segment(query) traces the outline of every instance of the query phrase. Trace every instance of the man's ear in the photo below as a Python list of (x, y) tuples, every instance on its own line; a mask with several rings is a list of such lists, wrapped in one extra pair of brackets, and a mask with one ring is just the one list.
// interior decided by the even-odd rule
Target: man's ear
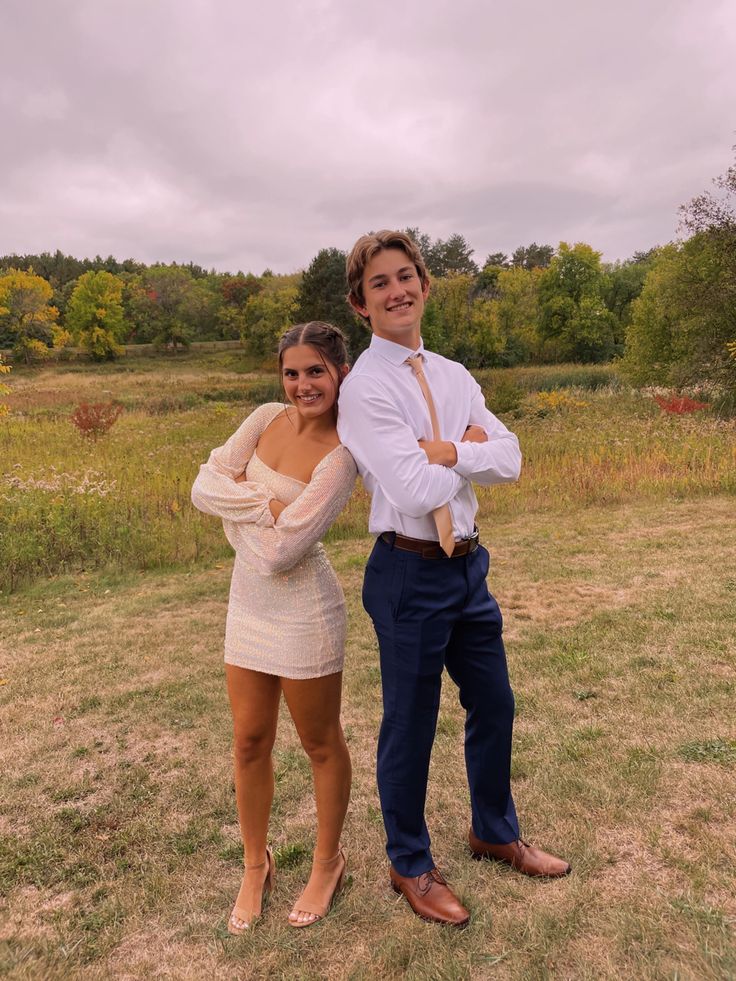
[(357, 314), (367, 320), (367, 308), (361, 305), (351, 293), (348, 297), (348, 301), (351, 306)]
[(430, 281), (428, 276), (426, 281), (422, 287), (422, 294), (425, 301), (426, 301), (429, 295), (430, 291)]

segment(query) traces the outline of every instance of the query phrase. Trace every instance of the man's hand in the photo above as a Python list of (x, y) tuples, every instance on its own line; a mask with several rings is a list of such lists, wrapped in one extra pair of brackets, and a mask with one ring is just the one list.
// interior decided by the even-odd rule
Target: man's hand
[(481, 443), (489, 441), (486, 431), (480, 426), (472, 424), (467, 427), (461, 442), (474, 442)]
[(418, 443), (421, 449), (426, 453), (429, 463), (452, 467), (457, 463), (457, 452), (453, 443), (449, 441), (439, 440), (419, 440)]

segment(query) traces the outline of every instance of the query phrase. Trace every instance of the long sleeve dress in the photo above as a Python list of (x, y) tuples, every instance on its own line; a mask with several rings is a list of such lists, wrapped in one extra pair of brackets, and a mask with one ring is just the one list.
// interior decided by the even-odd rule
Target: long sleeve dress
[[(341, 444), (327, 454), (317, 465), (308, 484), (270, 469), (259, 458), (255, 449), (262, 433), (285, 406), (270, 402), (256, 409), (222, 447), (216, 448), (201, 467), (192, 489), (192, 501), (199, 510), (220, 517), (227, 537), (235, 552), (225, 635), (225, 662), (285, 678), (301, 679), (319, 677), (342, 670), (346, 631), (346, 614), (343, 591), (319, 541), (350, 498), (357, 471), (350, 453)], [(287, 505), (275, 522), (268, 505), (274, 497)], [(234, 481), (245, 469), (246, 481)]]

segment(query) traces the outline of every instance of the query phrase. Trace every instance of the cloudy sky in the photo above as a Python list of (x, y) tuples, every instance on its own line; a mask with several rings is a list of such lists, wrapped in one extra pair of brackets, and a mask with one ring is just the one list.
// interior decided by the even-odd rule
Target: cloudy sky
[(221, 270), (290, 272), (304, 267), (323, 246), (347, 249), (361, 232), (376, 228), (416, 226), (434, 238), (461, 232), (482, 262), (489, 251), (510, 251), (520, 244), (587, 240), (610, 261), (670, 240), (677, 234), (677, 206), (703, 190), (732, 163), (736, 129), (736, 5), (730, 0), (546, 0), (476, 0), (260, 0), (3, 0), (0, 42), (0, 254), (61, 250), (80, 257), (99, 253), (150, 261), (192, 261)]

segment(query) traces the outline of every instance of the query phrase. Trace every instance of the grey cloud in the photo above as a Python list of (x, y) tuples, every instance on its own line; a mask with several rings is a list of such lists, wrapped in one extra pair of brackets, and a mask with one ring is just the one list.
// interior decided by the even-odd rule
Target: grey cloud
[(8, 0), (0, 98), (5, 122), (0, 174), (0, 252), (62, 248), (78, 255), (112, 252), (145, 260), (192, 260), (218, 268), (289, 271), (303, 266), (323, 246), (348, 247), (357, 233), (386, 225), (416, 225), (434, 236), (463, 232), (480, 256), (528, 242), (585, 239), (611, 260), (674, 237), (679, 206), (730, 163), (735, 82), (730, 64), (736, 32), (736, 13), (728, 3), (700, 5), (688, 0), (604, 4), (522, 2), (502, 7), (461, 0), (449, 6), (435, 0), (354, 4), (331, 0), (276, 1), (266, 8), (229, 0), (110, 4), (94, 0)]

